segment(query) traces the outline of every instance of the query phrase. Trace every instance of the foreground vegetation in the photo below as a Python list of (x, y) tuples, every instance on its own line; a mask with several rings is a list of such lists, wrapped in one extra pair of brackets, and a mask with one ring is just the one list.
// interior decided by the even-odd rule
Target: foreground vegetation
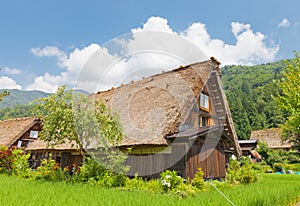
[[(117, 189), (115, 188), (107, 188), (94, 185), (77, 183), (71, 184), (67, 184), (63, 182), (52, 182), (40, 181), (15, 177), (9, 177), (5, 175), (0, 175), (0, 197), (0, 205), (82, 205), (173, 205), (230, 205), (225, 199), (206, 182), (207, 190), (200, 193), (195, 196), (184, 199), (164, 194), (160, 194), (142, 191), (130, 191), (125, 187)], [(224, 183), (213, 182), (235, 205), (262, 205), (266, 206), (283, 205), (291, 205), (300, 200), (300, 175), (287, 175), (263, 174), (260, 180), (254, 184), (235, 186), (229, 186)]]

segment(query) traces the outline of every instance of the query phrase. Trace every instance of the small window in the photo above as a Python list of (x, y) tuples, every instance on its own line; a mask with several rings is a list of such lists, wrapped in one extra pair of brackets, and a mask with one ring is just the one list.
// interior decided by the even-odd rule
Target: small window
[(22, 141), (20, 139), (17, 144), (17, 148), (21, 148), (22, 144)]
[(35, 140), (38, 136), (38, 131), (32, 130), (31, 129), (29, 137), (31, 138), (35, 138)]
[(208, 109), (209, 109), (209, 96), (202, 93), (200, 95), (200, 107), (202, 107)]
[(207, 125), (207, 118), (203, 117), (202, 118), (202, 127), (208, 126)]

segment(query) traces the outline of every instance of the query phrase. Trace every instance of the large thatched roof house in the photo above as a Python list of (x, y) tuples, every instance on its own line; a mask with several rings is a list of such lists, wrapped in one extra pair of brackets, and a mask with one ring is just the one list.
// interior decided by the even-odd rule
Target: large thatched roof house
[(293, 145), (290, 143), (286, 141), (282, 141), (280, 134), (281, 134), (281, 129), (279, 128), (271, 128), (269, 129), (252, 131), (250, 139), (253, 140), (257, 139), (259, 141), (267, 143), (269, 148), (276, 149), (281, 149), (288, 150), (292, 149)]
[[(105, 91), (99, 92), (90, 96), (90, 98), (101, 99), (110, 108), (119, 115), (125, 137), (120, 145), (120, 149), (129, 155), (126, 164), (130, 166), (129, 176), (139, 175), (147, 178), (156, 177), (163, 171), (167, 169), (176, 170), (181, 176), (192, 179), (200, 166), (204, 172), (205, 178), (223, 178), (226, 174), (226, 164), (225, 149), (234, 148), (230, 150), (240, 157), (241, 152), (225, 95), (222, 89), (221, 80), (222, 75), (219, 66), (219, 62), (212, 57), (211, 60), (180, 67), (169, 72), (165, 72)], [(39, 140), (28, 145), (26, 150), (30, 151), (39, 159), (51, 152), (58, 161), (69, 164), (73, 161), (80, 161), (79, 152), (70, 148), (70, 144), (60, 145), (50, 148), (43, 141)]]
[(201, 167), (204, 172), (206, 178), (225, 178), (226, 168), (225, 148), (234, 148), (234, 153), (239, 156), (241, 155), (236, 134), (225, 95), (222, 89), (221, 80), (222, 75), (219, 66), (219, 62), (212, 57), (211, 60), (180, 67), (171, 71), (159, 74), (128, 84), (92, 95), (91, 98), (100, 99), (104, 101), (106, 105), (119, 114), (125, 136), (121, 145), (122, 151), (130, 151), (127, 163), (130, 167), (129, 175), (133, 175), (137, 173), (141, 176), (148, 177), (154, 177), (167, 168), (175, 170), (184, 177), (193, 178), (198, 168)]
[(34, 141), (38, 138), (38, 134), (41, 128), (40, 127), (40, 123), (38, 118), (34, 117), (26, 117), (24, 118), (19, 118), (0, 121), (0, 145), (2, 145), (8, 147), (26, 148), (29, 142), (33, 142)]

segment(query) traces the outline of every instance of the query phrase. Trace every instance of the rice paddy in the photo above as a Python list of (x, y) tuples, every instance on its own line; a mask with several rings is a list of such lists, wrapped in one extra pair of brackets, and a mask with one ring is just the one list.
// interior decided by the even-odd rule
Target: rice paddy
[[(213, 189), (199, 194), (193, 197), (183, 198), (179, 198), (164, 194), (157, 194), (149, 192), (137, 191), (128, 191), (121, 188), (112, 189), (77, 183), (49, 182), (18, 178), (19, 177), (9, 177), (4, 175), (0, 175), (0, 205), (35, 205), (33, 206), (41, 205), (45, 206), (49, 205), (53, 206), (58, 205), (121, 205), (147, 205), (151, 206), (160, 205), (186, 205), (190, 206), (195, 205), (231, 205), (218, 192)], [(300, 175), (287, 175), (263, 174), (261, 179), (257, 182), (249, 185), (220, 188), (225, 195), (235, 205), (255, 206), (260, 205), (269, 206), (280, 205), (293, 205), (300, 200)]]

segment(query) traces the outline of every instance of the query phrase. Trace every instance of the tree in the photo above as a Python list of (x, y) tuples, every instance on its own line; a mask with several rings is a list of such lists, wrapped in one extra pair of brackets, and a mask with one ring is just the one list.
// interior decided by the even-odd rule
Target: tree
[(283, 78), (278, 81), (277, 85), (283, 91), (274, 98), (278, 104), (280, 109), (288, 114), (287, 120), (281, 125), (282, 131), (282, 137), (284, 140), (288, 140), (295, 143), (295, 146), (300, 146), (300, 58), (297, 52), (295, 52), (295, 58), (289, 61), (287, 59), (285, 68), (282, 72)]
[(98, 162), (102, 163), (105, 168), (112, 170), (122, 172), (123, 167), (119, 165), (124, 162), (126, 158), (124, 154), (115, 150), (114, 148), (122, 140), (123, 136), (118, 118), (111, 110), (107, 108), (103, 102), (99, 101), (94, 101), (81, 94), (75, 93), (71, 90), (68, 90), (64, 85), (58, 88), (56, 93), (44, 98), (39, 99), (35, 108), (36, 113), (39, 115), (42, 121), (42, 130), (40, 134), (40, 138), (52, 146), (64, 143), (70, 143), (73, 148), (79, 149), (85, 161), (86, 158), (86, 153), (88, 150), (97, 152), (89, 153), (93, 158), (97, 158)]
[[(8, 96), (10, 93), (7, 91), (3, 91), (5, 92), (0, 93), (0, 103), (2, 101), (3, 97)], [(0, 69), (1, 71), (1, 67)]]

